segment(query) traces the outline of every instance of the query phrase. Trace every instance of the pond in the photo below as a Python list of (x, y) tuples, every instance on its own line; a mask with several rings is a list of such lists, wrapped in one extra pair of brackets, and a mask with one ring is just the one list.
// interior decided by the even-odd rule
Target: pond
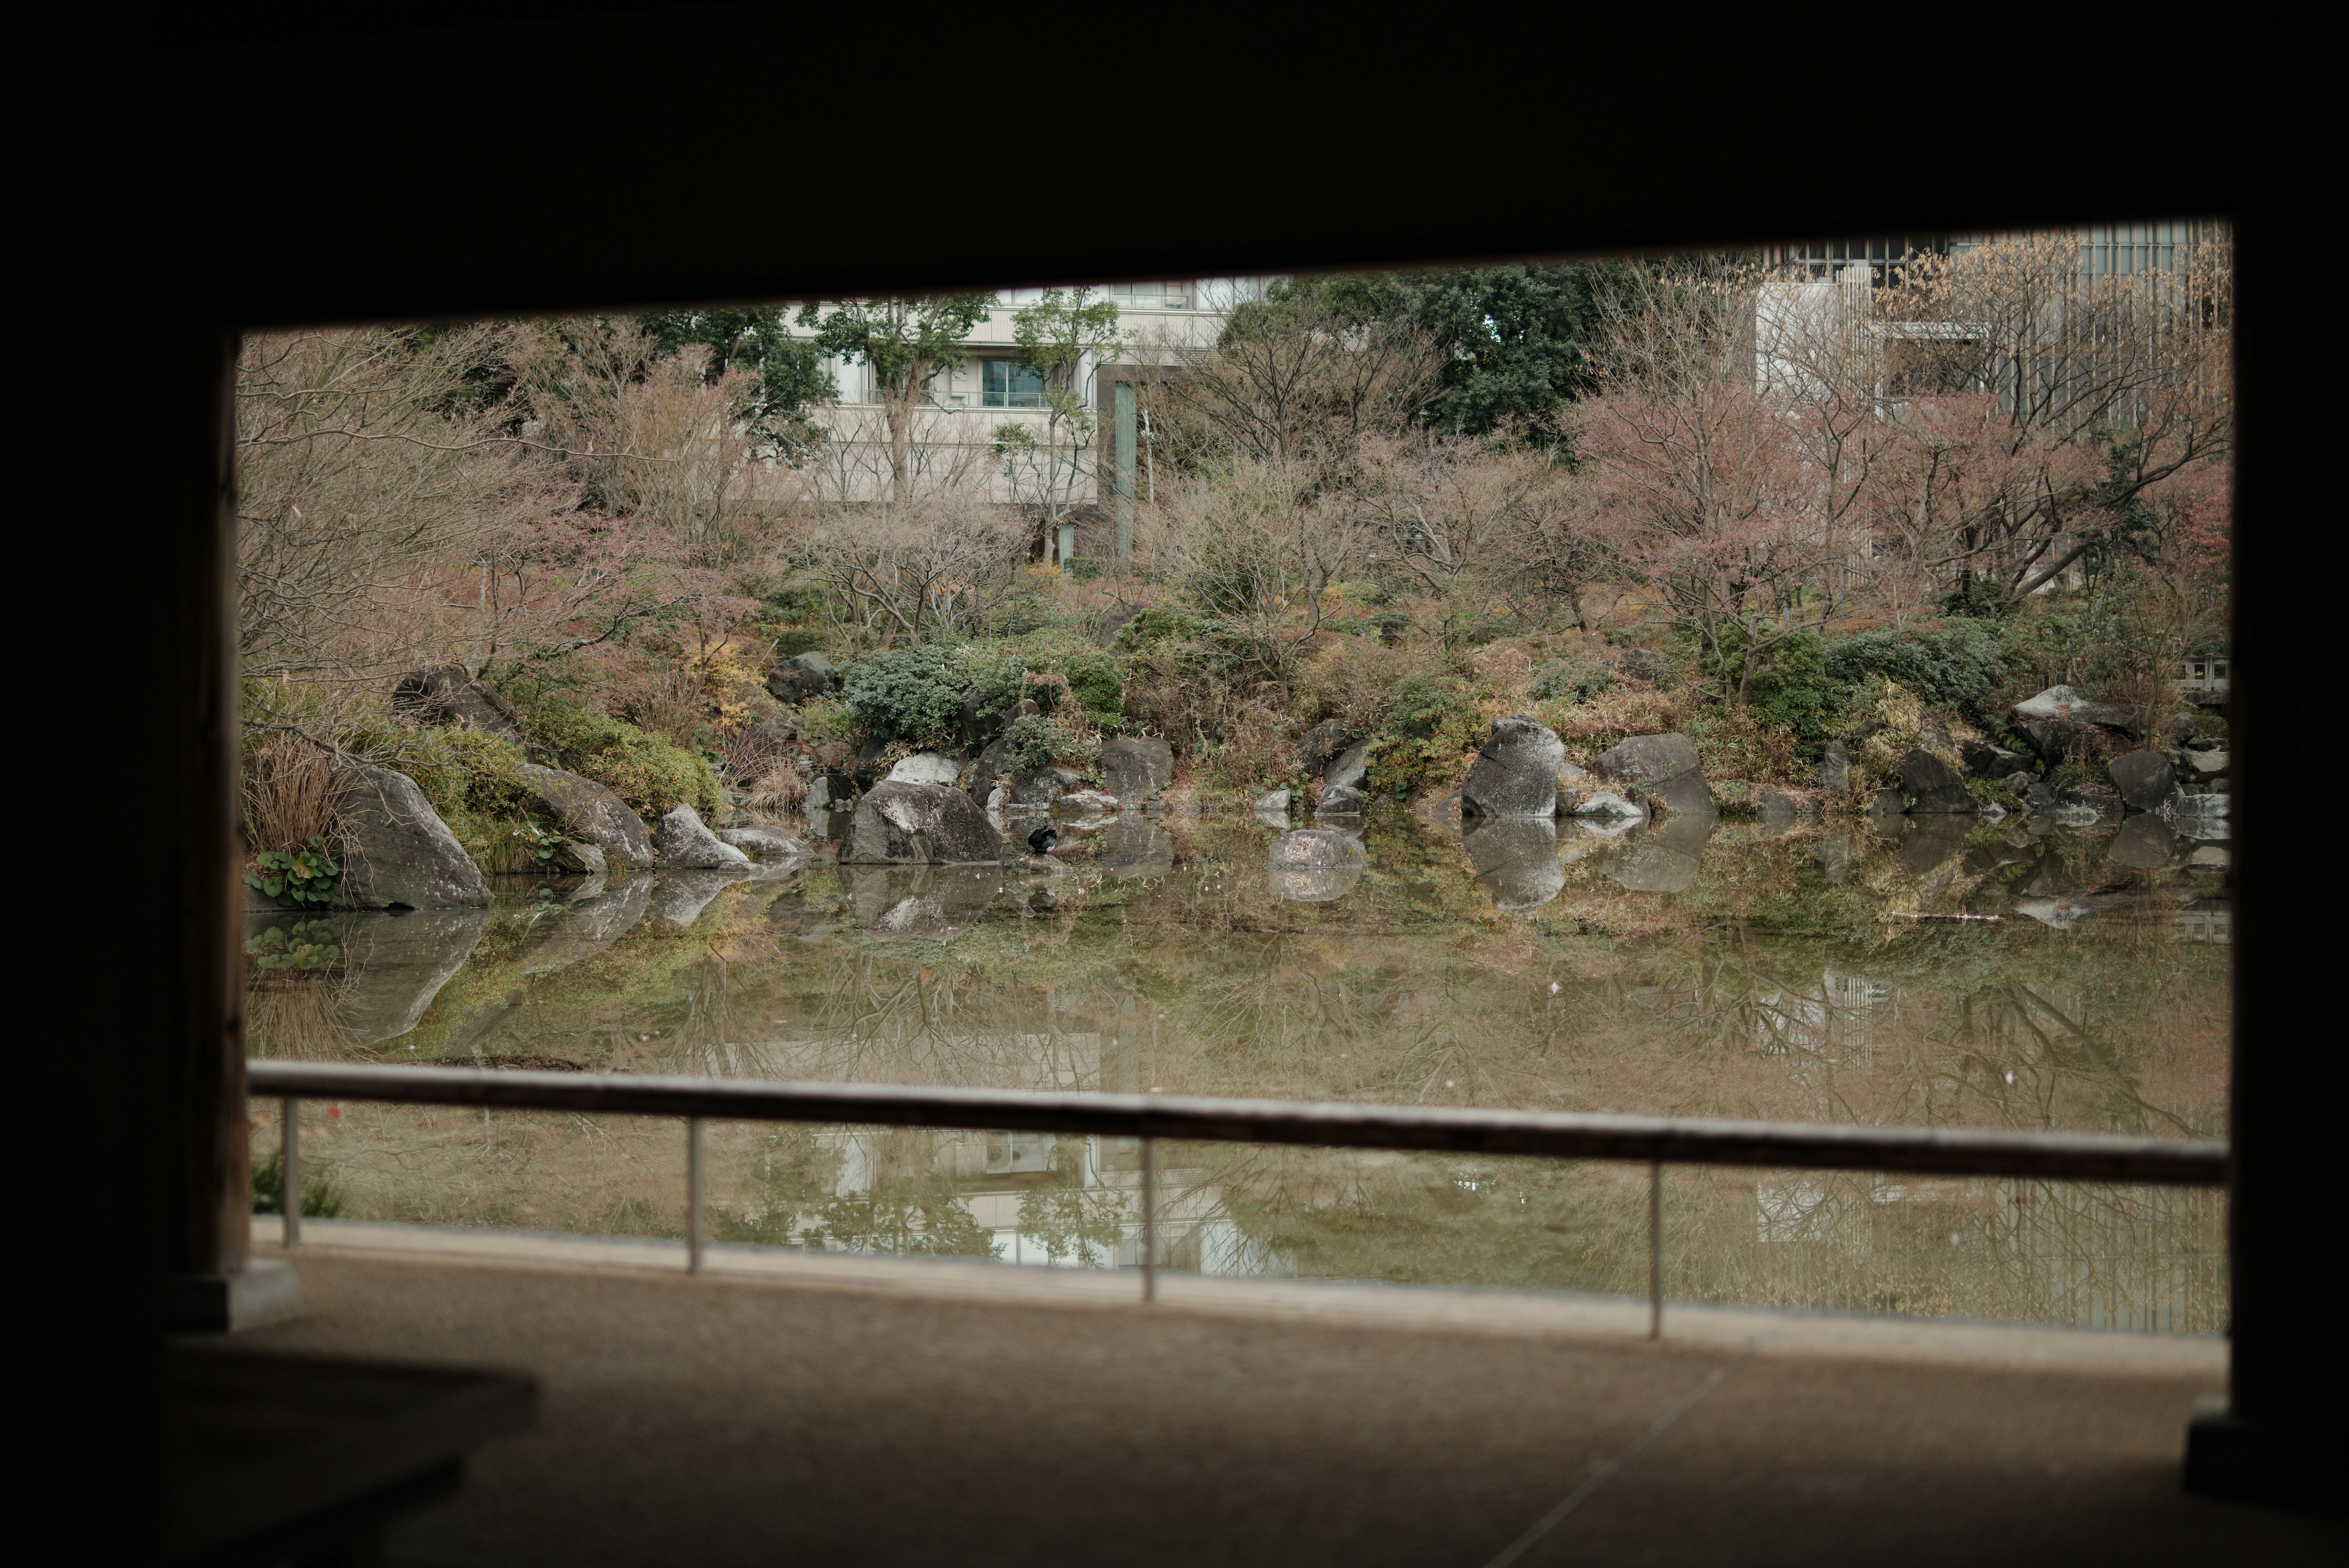
[[(1600, 832), (1571, 821), (1451, 824), (1375, 816), (1359, 833), (1368, 865), (1324, 872), (1267, 869), (1278, 826), (1248, 817), (1127, 815), (1065, 836), (1047, 866), (940, 868), (802, 866), (505, 887), (492, 909), (250, 918), (249, 1042), (258, 1056), (1070, 1090), (1109, 1090), (2223, 1138), (2226, 1134), (2230, 966), (2225, 844), (2181, 837), (2150, 816), (2077, 829), (2015, 818), (1783, 825), (1687, 817)], [(2224, 1327), (2223, 1196), (2200, 1190), (1678, 1167), (1666, 1173), (1667, 1294), (1683, 1299), (2206, 1333)], [(1172, 1266), (1213, 1272), (1640, 1294), (1646, 1287), (1646, 1170), (1635, 1165), (1172, 1144), (1160, 1147), (1161, 1211)], [(710, 1229), (715, 1240), (1108, 1269), (1136, 1262), (1139, 1149), (1115, 1139), (719, 1124), (709, 1129)], [(342, 1216), (558, 1231), (680, 1235), (684, 1138), (675, 1122), (348, 1105), (310, 1107), (305, 1161), (327, 1175)], [(258, 1116), (256, 1158), (274, 1145), (274, 1117)]]

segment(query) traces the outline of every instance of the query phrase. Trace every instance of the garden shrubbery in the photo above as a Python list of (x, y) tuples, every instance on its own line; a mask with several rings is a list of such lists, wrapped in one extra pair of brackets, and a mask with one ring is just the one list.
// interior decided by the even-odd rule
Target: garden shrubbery
[(1979, 722), (1992, 718), (1989, 706), (2006, 677), (2006, 631), (2001, 626), (1980, 620), (1960, 618), (1900, 629), (1865, 632), (1831, 639), (1823, 645), (1825, 677), (1849, 700), (1866, 694), (1880, 679), (1895, 681), (1930, 705), (1952, 708)]
[(545, 694), (521, 713), (533, 745), (547, 753), (558, 766), (603, 783), (641, 816), (657, 819), (679, 805), (691, 805), (707, 821), (721, 820), (724, 801), (718, 780), (708, 760), (561, 692)]

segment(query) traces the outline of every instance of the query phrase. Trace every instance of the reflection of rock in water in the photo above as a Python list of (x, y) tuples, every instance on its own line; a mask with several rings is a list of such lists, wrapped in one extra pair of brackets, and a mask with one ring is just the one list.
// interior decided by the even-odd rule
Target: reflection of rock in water
[(1295, 901), (1330, 901), (1341, 898), (1357, 887), (1368, 862), (1366, 848), (1358, 835), (1335, 828), (1319, 827), (1286, 833), (1268, 846), (1268, 883), (1278, 896)]
[(1102, 832), (1098, 840), (1100, 850), (1095, 863), (1114, 878), (1143, 878), (1166, 876), (1173, 872), (1175, 848), (1174, 837), (1166, 828), (1138, 815), (1127, 814), (1120, 816)]
[(2158, 869), (2166, 865), (2176, 852), (2176, 839), (2168, 825), (2156, 815), (2140, 814), (2131, 815), (2105, 847), (2107, 857), (2114, 862), (2141, 869)]
[(340, 1011), (357, 1044), (374, 1044), (404, 1034), (415, 1027), (436, 995), (463, 964), (486, 931), (491, 910), (475, 908), (419, 910), (405, 913), (350, 913), (336, 918), (336, 933), (350, 977)]
[(1650, 838), (1609, 857), (1600, 866), (1605, 875), (1630, 891), (1648, 893), (1677, 893), (1686, 890), (1695, 880), (1701, 867), (1695, 856)]
[(1643, 825), (1645, 818), (1640, 816), (1606, 816), (1602, 817), (1578, 817), (1575, 819), (1578, 831), (1587, 839), (1609, 840), (1623, 837)]
[(2029, 898), (2017, 901), (2013, 907), (2016, 912), (2057, 929), (2068, 929), (2082, 918), (2099, 912), (2111, 904), (2111, 899), (2091, 896)]
[(1332, 901), (1342, 898), (1358, 887), (1363, 874), (1361, 866), (1312, 868), (1278, 868), (1268, 871), (1268, 884), (1277, 895), (1290, 901), (1311, 902)]
[(1847, 836), (1837, 834), (1821, 839), (1816, 852), (1826, 878), (1831, 884), (1841, 884), (1848, 875), (1851, 857), (1850, 845)]
[(1537, 908), (1555, 898), (1564, 887), (1565, 874), (1559, 859), (1556, 826), (1552, 819), (1476, 816), (1463, 820), (1463, 844), (1481, 884), (1500, 911), (1520, 911)]
[(1949, 815), (1923, 815), (1907, 819), (1907, 829), (1899, 835), (1894, 853), (1895, 862), (1908, 874), (1920, 877), (1930, 877), (1965, 850), (1967, 829), (1971, 826), (1972, 818)]
[(1647, 840), (1690, 857), (1697, 857), (1720, 826), (1719, 813), (1710, 810), (1690, 810), (1671, 813), (1648, 834)]
[(879, 867), (843, 865), (838, 870), (856, 925), (865, 930), (888, 934), (935, 937), (949, 935), (978, 921), (1001, 888), (1003, 877), (998, 867), (916, 866)]
[(754, 879), (746, 872), (713, 868), (664, 872), (657, 880), (650, 903), (654, 912), (679, 926), (690, 926), (726, 887), (737, 882)]
[(639, 876), (619, 888), (573, 905), (559, 916), (525, 953), (521, 966), (525, 973), (539, 974), (560, 970), (606, 947), (636, 923), (647, 910), (654, 889), (653, 878)]

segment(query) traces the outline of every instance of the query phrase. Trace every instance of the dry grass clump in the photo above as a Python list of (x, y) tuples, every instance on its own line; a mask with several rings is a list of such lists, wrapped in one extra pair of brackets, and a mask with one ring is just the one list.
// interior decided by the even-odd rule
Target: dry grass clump
[(797, 813), (803, 805), (810, 792), (809, 782), (786, 763), (779, 760), (760, 777), (746, 794), (744, 803), (750, 811), (771, 816), (785, 816)]
[(323, 837), (338, 851), (347, 848), (347, 828), (343, 815), (350, 780), (333, 754), (298, 736), (274, 732), (246, 745), (241, 797), (248, 846), (254, 851), (288, 852), (306, 846), (313, 837)]
[(1384, 722), (1395, 705), (1397, 689), (1410, 677), (1437, 678), (1450, 673), (1449, 664), (1433, 643), (1414, 639), (1390, 646), (1371, 637), (1326, 636), (1324, 644), (1299, 670), (1295, 684), (1299, 709), (1313, 720), (1338, 719), (1358, 732), (1371, 733)]

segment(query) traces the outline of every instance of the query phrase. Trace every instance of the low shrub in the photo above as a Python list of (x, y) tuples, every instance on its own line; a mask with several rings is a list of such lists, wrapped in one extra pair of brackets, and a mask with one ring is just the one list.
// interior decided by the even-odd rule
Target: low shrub
[(956, 648), (935, 644), (875, 652), (845, 672), (842, 699), (868, 740), (905, 741), (918, 747), (951, 743), (957, 732), (961, 704), (972, 689), (970, 670)]
[(1099, 764), (1100, 735), (1078, 722), (1050, 715), (1017, 716), (1004, 730), (1009, 770), (1023, 774), (1056, 763), (1086, 772)]
[(1119, 631), (1114, 645), (1123, 651), (1136, 652), (1169, 641), (1195, 639), (1205, 632), (1207, 623), (1170, 602), (1145, 607)]
[[(719, 820), (724, 801), (715, 772), (704, 758), (560, 693), (547, 696), (523, 713), (524, 726), (533, 744), (553, 757), (558, 765), (604, 784), (642, 817), (657, 818), (682, 804), (690, 805), (707, 820)], [(519, 796), (519, 756), (516, 753), (514, 781)], [(440, 732), (457, 736), (473, 732)]]
[(1997, 628), (1987, 622), (1952, 618), (1936, 625), (1859, 633), (1829, 640), (1823, 647), (1826, 679), (1853, 697), (1866, 701), (1878, 680), (1892, 680), (1930, 706), (1952, 708), (1978, 721), (1990, 719), (1990, 701), (2005, 677), (2006, 647)]
[(1537, 702), (1565, 701), (1578, 702), (1586, 701), (1606, 691), (1613, 684), (1613, 671), (1602, 663), (1571, 655), (1547, 663), (1537, 671), (1527, 693)]
[(1414, 675), (1398, 683), (1392, 704), (1371, 753), (1368, 767), (1368, 794), (1410, 800), (1433, 788), (1450, 786), (1464, 774), (1468, 756), (1484, 742), (1495, 705), (1476, 684), (1457, 675)]
[(1804, 753), (1815, 756), (1837, 727), (1838, 715), (1849, 701), (1850, 693), (1837, 689), (1828, 679), (1826, 644), (1813, 632), (1794, 633), (1770, 650), (1768, 661), (1748, 682), (1746, 706), (1763, 723), (1787, 732)]

